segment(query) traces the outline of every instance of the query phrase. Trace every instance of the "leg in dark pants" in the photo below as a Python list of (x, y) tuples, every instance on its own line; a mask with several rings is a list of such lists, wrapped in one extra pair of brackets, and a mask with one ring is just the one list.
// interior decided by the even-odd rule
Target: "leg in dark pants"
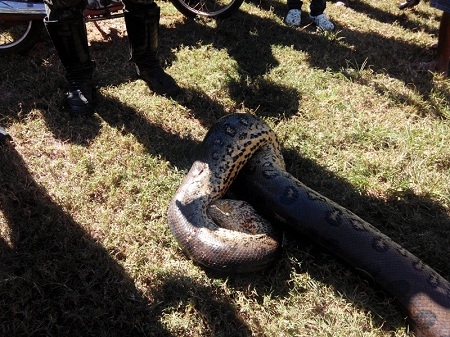
[(59, 57), (66, 71), (65, 76), (69, 84), (69, 89), (66, 95), (66, 104), (70, 112), (78, 114), (87, 114), (93, 112), (93, 90), (92, 75), (95, 67), (89, 53), (87, 35), (84, 19), (82, 13), (82, 9), (56, 10), (48, 8), (48, 14), (44, 21), (47, 30), (53, 42)]
[(133, 3), (126, 1), (124, 15), (129, 40), (131, 59), (136, 65), (137, 74), (145, 81), (153, 91), (159, 94), (165, 94), (169, 96), (175, 96), (179, 91), (179, 87), (171, 76), (164, 72), (160, 64), (157, 54), (159, 39), (159, 29), (160, 9), (155, 3), (145, 4), (139, 4)]
[(326, 0), (312, 0), (310, 4), (310, 16), (314, 16), (313, 17), (323, 14), (326, 8)]

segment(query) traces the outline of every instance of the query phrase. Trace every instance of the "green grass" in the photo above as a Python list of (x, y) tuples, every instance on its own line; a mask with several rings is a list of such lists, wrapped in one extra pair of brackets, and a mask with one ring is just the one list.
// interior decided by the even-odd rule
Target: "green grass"
[(336, 25), (336, 32), (323, 34), (308, 24), (309, 3), (304, 4), (304, 27), (289, 28), (283, 24), (284, 2), (262, 0), (244, 3), (240, 12), (225, 21), (187, 20), (167, 2), (159, 2), (162, 9), (160, 54), (165, 68), (184, 90), (177, 101), (154, 95), (135, 75), (128, 61), (127, 41), (122, 19), (100, 23), (110, 39), (102, 39), (94, 25), (89, 23), (91, 50), (97, 64), (96, 79), (100, 96), (96, 113), (92, 118), (70, 118), (60, 107), (65, 85), (63, 69), (47, 36), (28, 54), (2, 58), (0, 68), (0, 122), (13, 137), (14, 143), (0, 150), (0, 252), (0, 336), (408, 336), (406, 316), (392, 298), (315, 244), (290, 232), (285, 233), (283, 254), (273, 267), (257, 274), (218, 276), (195, 265), (182, 254), (168, 228), (166, 214), (169, 201), (192, 163), (193, 153), (210, 126), (220, 117), (232, 112), (254, 112), (274, 128), (282, 145), (288, 171), (312, 188), (358, 214), (450, 279), (448, 236), (450, 228), (450, 131), (449, 80), (416, 72), (411, 63), (434, 58), (429, 46), (435, 43), (440, 14), (423, 1), (414, 11), (400, 12), (393, 1), (354, 1), (352, 10), (329, 3), (326, 12)]

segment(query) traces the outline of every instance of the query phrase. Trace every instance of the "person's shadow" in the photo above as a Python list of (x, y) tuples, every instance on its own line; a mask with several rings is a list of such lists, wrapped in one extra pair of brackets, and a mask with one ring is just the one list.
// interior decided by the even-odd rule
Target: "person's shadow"
[(152, 277), (148, 295), (138, 288), (117, 261), (112, 258), (107, 250), (90, 235), (59, 205), (49, 196), (45, 189), (34, 180), (21, 156), (10, 143), (0, 147), (0, 212), (0, 255), (0, 336), (173, 336), (161, 322), (161, 317), (168, 307), (192, 306), (200, 313), (212, 331), (216, 328), (215, 310), (226, 318), (227, 329), (235, 336), (247, 335), (249, 329), (236, 313), (236, 309), (228, 303), (225, 295), (206, 285), (201, 285), (184, 275), (170, 274)]

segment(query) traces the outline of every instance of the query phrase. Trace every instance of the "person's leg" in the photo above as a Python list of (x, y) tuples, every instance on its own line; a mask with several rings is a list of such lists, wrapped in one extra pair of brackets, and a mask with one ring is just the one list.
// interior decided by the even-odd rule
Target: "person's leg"
[(160, 64), (157, 54), (159, 39), (159, 31), (160, 9), (155, 3), (138, 3), (125, 0), (125, 6), (124, 15), (129, 41), (131, 59), (136, 65), (137, 74), (145, 81), (152, 90), (159, 94), (166, 94), (170, 96), (176, 95), (179, 91), (179, 87), (171, 76), (164, 72)]
[(437, 57), (435, 61), (434, 68), (435, 71), (440, 72), (447, 74), (449, 69), (450, 55), (450, 13), (446, 12), (443, 12), (440, 23), (438, 40), (437, 53)]
[(315, 17), (320, 15), (323, 14), (326, 8), (326, 0), (312, 0), (310, 4), (310, 15)]
[(78, 114), (93, 113), (93, 90), (92, 75), (95, 67), (89, 53), (87, 35), (84, 19), (82, 12), (85, 6), (84, 2), (76, 0), (73, 7), (61, 7), (70, 5), (65, 1), (60, 4), (56, 1), (46, 1), (47, 15), (44, 20), (46, 28), (53, 42), (59, 57), (66, 71), (65, 77), (69, 83), (69, 89), (66, 95), (66, 103), (70, 112)]

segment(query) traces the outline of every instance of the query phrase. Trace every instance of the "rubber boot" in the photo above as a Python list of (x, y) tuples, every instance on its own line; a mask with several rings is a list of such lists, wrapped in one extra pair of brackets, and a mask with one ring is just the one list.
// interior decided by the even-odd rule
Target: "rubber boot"
[(91, 60), (88, 47), (87, 33), (84, 18), (55, 21), (50, 21), (46, 18), (44, 21), (46, 28), (53, 42), (62, 63), (66, 71), (65, 76), (69, 84), (69, 89), (65, 96), (66, 105), (71, 113), (78, 114), (93, 114), (94, 102), (92, 75), (96, 64)]
[(124, 11), (124, 15), (129, 41), (131, 61), (135, 63), (138, 76), (144, 80), (148, 85), (150, 89), (159, 94), (171, 96), (175, 96), (180, 90), (174, 79), (163, 70), (160, 64), (157, 54), (159, 38), (159, 30), (160, 8), (154, 3), (146, 5), (138, 4), (127, 4)]

